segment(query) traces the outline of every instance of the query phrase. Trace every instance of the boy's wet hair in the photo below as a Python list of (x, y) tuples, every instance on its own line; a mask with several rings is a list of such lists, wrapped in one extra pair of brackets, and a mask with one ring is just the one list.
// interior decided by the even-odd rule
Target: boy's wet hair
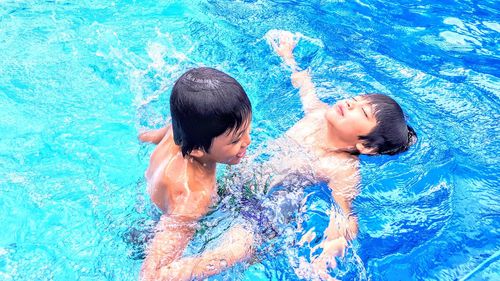
[(175, 83), (173, 87), (170, 102), (174, 142), (181, 147), (183, 156), (188, 155), (193, 149), (202, 149), (208, 153), (214, 138), (226, 132), (237, 130), (251, 119), (251, 105), (247, 95), (240, 84), (232, 77), (216, 69), (205, 67), (191, 69), (183, 74)]
[(381, 94), (368, 94), (363, 96), (373, 106), (375, 119), (377, 120), (376, 126), (368, 135), (358, 137), (364, 141), (364, 145), (369, 148), (376, 148), (376, 153), (381, 154), (394, 155), (405, 151), (417, 141), (417, 135), (413, 128), (407, 124), (403, 111), (397, 102), (388, 96)]

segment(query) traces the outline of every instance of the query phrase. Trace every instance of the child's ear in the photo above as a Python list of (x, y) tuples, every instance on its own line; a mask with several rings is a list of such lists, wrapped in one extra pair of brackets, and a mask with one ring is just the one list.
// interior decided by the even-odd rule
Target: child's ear
[(205, 151), (201, 149), (194, 149), (188, 154), (192, 157), (196, 158), (200, 158), (204, 156), (205, 155)]
[(358, 142), (355, 146), (356, 146), (356, 148), (360, 153), (361, 154), (369, 155), (373, 155), (377, 154), (377, 150), (376, 148), (372, 148), (365, 146), (362, 142)]

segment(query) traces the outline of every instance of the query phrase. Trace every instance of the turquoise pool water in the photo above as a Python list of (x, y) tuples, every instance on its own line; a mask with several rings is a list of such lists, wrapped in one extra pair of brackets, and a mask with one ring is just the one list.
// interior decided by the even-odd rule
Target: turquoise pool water
[[(146, 229), (154, 220), (143, 177), (152, 147), (139, 144), (135, 136), (140, 129), (161, 126), (168, 111), (168, 94), (173, 81), (188, 68), (200, 65), (214, 66), (231, 74), (243, 84), (254, 106), (253, 147), (278, 137), (302, 116), (298, 95), (289, 83), (289, 74), (263, 38), (270, 28), (300, 32), (311, 39), (300, 42), (295, 55), (302, 66), (310, 66), (321, 99), (331, 101), (365, 92), (382, 92), (390, 95), (401, 104), (421, 139), (408, 153), (395, 157), (362, 158), (362, 191), (355, 202), (360, 224), (360, 235), (352, 246), (350, 258), (335, 274), (345, 280), (498, 280), (500, 269), (499, 141), (500, 93), (500, 26), (497, 1), (326, 1), (215, 1), (33, 1), (0, 1), (0, 280), (136, 280), (141, 263), (135, 246), (125, 239), (131, 227)], [(278, 249), (250, 267), (239, 266), (212, 280), (297, 280), (285, 250)], [(320, 214), (315, 220), (319, 226), (325, 223), (322, 213), (330, 201), (323, 186), (308, 189), (312, 201), (309, 215)], [(202, 235), (195, 240), (191, 249), (202, 247), (205, 242)], [(216, 217), (206, 228), (219, 228)]]

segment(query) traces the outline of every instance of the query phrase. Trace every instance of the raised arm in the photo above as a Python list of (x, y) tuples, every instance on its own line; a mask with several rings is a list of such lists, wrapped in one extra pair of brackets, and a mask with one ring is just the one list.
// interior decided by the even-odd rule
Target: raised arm
[(316, 94), (316, 90), (311, 78), (310, 74), (308, 70), (305, 70), (300, 72), (296, 72), (291, 75), (292, 85), (296, 88), (298, 88), (304, 112), (309, 113), (318, 109), (325, 109), (327, 106), (327, 104), (323, 102), (318, 98)]
[(312, 81), (311, 76), (308, 70), (304, 70), (300, 71), (294, 56), (293, 51), (299, 39), (297, 35), (287, 31), (280, 31), (279, 34), (274, 35), (280, 38), (270, 38), (269, 42), (275, 51), (283, 60), (285, 64), (291, 68), (292, 72), (291, 78), (293, 86), (299, 89), (299, 92), (303, 107), (305, 113), (309, 113), (317, 109), (321, 109), (327, 107), (326, 103), (323, 102), (317, 97), (315, 87)]

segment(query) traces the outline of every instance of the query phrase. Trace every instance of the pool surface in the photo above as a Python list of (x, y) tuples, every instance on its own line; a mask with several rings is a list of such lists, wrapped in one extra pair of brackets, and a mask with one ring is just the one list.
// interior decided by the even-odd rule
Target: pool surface
[[(362, 189), (354, 204), (359, 219), (360, 231), (345, 260), (333, 274), (343, 280), (500, 280), (500, 157), (500, 49), (499, 1), (401, 1), (335, 0), (287, 1), (281, 0), (205, 1), (25, 1), (3, 0), (0, 5), (0, 280), (136, 280), (141, 264), (141, 242), (131, 242), (130, 233), (151, 229), (156, 215), (147, 196), (144, 176), (152, 146), (139, 144), (136, 137), (140, 130), (159, 127), (165, 122), (171, 85), (180, 74), (192, 67), (203, 65), (215, 67), (229, 73), (241, 83), (249, 95), (254, 108), (252, 153), (262, 144), (279, 137), (303, 115), (298, 94), (290, 83), (289, 73), (264, 39), (266, 32), (277, 28), (307, 35), (298, 45), (295, 53), (300, 66), (310, 68), (320, 98), (328, 102), (362, 93), (379, 92), (389, 95), (400, 102), (420, 140), (409, 152), (395, 157), (362, 157)], [(277, 246), (253, 265), (241, 265), (209, 280), (299, 280), (293, 269), (294, 253)], [(323, 185), (307, 188), (309, 202), (305, 215), (313, 218), (318, 229), (327, 222), (324, 212), (332, 201)], [(203, 223), (207, 234), (199, 234), (188, 251), (203, 248), (210, 235), (223, 228), (224, 220), (215, 212)]]

